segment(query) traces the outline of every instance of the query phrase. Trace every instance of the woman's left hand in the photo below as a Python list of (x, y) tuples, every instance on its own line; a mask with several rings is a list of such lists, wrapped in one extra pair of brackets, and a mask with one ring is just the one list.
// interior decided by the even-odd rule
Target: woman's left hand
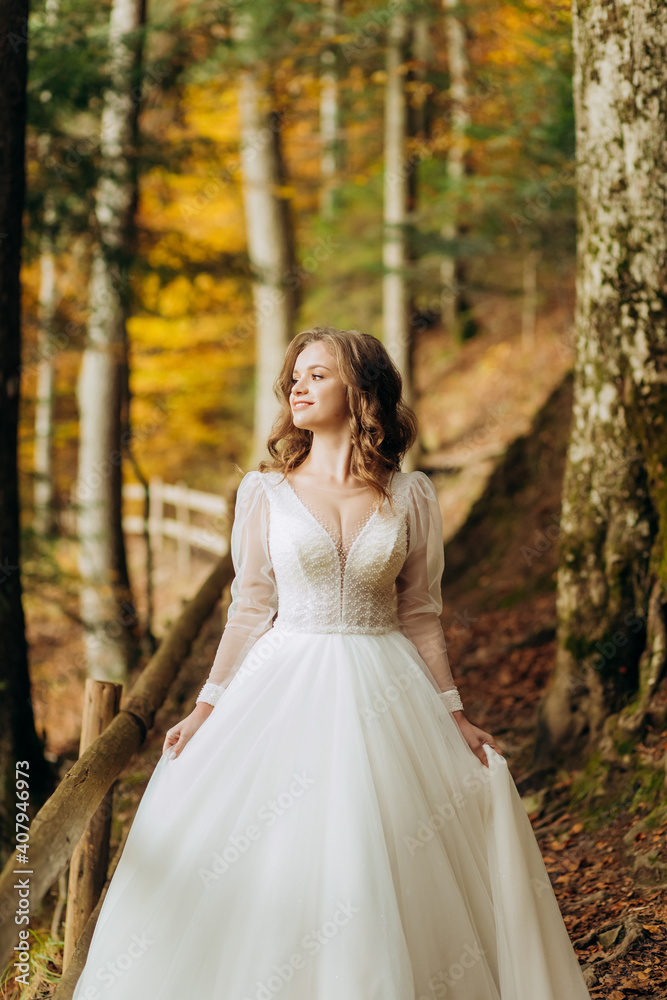
[(463, 712), (459, 710), (454, 712), (453, 714), (465, 739), (472, 750), (480, 760), (484, 766), (489, 766), (486, 754), (483, 748), (483, 744), (489, 744), (501, 757), (503, 755), (501, 750), (493, 735), (481, 729), (470, 722), (465, 716)]

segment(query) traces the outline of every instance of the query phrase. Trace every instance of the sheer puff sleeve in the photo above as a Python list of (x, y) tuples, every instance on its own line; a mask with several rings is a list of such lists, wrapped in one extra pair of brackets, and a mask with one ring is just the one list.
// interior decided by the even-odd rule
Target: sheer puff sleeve
[(277, 609), (277, 588), (269, 553), (268, 542), (269, 503), (262, 481), (262, 474), (256, 469), (245, 474), (238, 487), (230, 544), (235, 575), (231, 584), (231, 602), (228, 609), (227, 620), (208, 678), (197, 699), (215, 705), (223, 690), (227, 687), (255, 642), (270, 628)]
[(461, 710), (463, 706), (452, 676), (440, 617), (442, 612), (441, 582), (444, 569), (443, 529), (442, 518), (436, 492), (428, 476), (424, 472), (416, 471), (411, 474), (408, 495), (408, 544), (406, 558), (396, 581), (397, 591), (397, 608), (400, 630), (414, 645), (427, 667), (427, 675), (442, 697), (444, 702), (452, 711)]

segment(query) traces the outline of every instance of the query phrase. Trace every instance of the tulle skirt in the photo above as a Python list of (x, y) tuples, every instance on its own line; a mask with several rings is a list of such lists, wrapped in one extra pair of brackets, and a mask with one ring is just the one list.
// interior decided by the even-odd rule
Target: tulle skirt
[(504, 757), (485, 745), (488, 768), (475, 756), (427, 678), (415, 647), (403, 634), (287, 633), (276, 626), (259, 639), (205, 723), (174, 761), (163, 755), (151, 777), (102, 908), (85, 967), (74, 994), (75, 1000), (426, 1000), (590, 1000), (531, 826)]

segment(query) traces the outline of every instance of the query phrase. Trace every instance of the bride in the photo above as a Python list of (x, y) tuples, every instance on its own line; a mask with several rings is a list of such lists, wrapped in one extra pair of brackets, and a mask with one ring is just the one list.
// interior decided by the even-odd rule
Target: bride
[(424, 472), (400, 472), (400, 461), (416, 437), (417, 419), (401, 398), (402, 379), (381, 343), (371, 335), (325, 327), (301, 332), (290, 343), (275, 387), (282, 407), (267, 444), (271, 458), (243, 476), (238, 488), (231, 544), (235, 572), (228, 618), (211, 670), (191, 714), (167, 732), (163, 752), (143, 797), (106, 896), (73, 1000), (427, 1000), (590, 1000), (527, 815), (497, 740), (467, 719), (451, 673), (441, 624), (442, 522), (435, 490)]

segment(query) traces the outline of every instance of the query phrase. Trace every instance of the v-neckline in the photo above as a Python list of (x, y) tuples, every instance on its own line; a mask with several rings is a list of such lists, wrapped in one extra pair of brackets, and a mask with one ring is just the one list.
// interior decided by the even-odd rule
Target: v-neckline
[[(313, 520), (324, 532), (335, 548), (338, 555), (342, 572), (354, 547), (368, 526), (381, 509), (384, 498), (367, 511), (366, 516), (359, 521), (355, 527), (356, 532), (346, 553), (343, 544), (342, 532), (338, 540), (331, 533), (320, 518), (307, 503), (297, 492), (285, 474), (284, 480), (292, 494), (300, 505)], [(389, 489), (393, 494), (393, 485), (395, 472), (393, 472), (389, 480)]]

